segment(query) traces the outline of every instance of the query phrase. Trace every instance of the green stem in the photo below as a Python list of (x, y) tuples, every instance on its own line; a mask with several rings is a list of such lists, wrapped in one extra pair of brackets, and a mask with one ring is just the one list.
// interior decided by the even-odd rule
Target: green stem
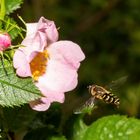
[(0, 19), (3, 20), (4, 20), (4, 17), (6, 13), (5, 6), (5, 0), (0, 0)]

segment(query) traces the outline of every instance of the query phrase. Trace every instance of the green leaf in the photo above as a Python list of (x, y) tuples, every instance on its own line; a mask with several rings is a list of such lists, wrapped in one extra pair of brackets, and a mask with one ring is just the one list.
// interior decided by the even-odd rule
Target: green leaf
[(48, 139), (49, 140), (65, 140), (67, 139), (63, 136), (59, 137), (54, 136)]
[(6, 14), (10, 14), (11, 13), (15, 10), (19, 8), (20, 8), (20, 6), (23, 2), (23, 0), (5, 0)]
[(126, 116), (112, 115), (114, 116), (109, 116), (101, 118), (91, 125), (90, 125), (85, 134), (83, 138), (83, 140), (93, 140), (91, 139), (98, 140), (140, 140), (139, 133), (140, 135), (140, 121), (136, 119), (132, 118), (127, 118)]
[(3, 106), (11, 107), (15, 106), (19, 106), (34, 100), (40, 98), (41, 96), (40, 92), (35, 86), (33, 83), (31, 78), (21, 78), (17, 77), (14, 70), (12, 65), (9, 61), (5, 60), (3, 60), (3, 64), (2, 66), (2, 61), (0, 61), (0, 105)]
[(88, 126), (85, 125), (82, 119), (79, 119), (82, 117), (77, 118), (77, 119), (73, 127), (73, 131), (72, 140), (83, 140), (83, 138), (88, 127)]

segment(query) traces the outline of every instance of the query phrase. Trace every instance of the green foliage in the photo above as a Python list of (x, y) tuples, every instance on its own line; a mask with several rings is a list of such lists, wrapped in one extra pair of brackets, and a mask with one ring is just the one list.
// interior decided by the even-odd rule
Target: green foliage
[[(19, 8), (20, 8), (20, 4), (22, 3), (22, 0), (2, 0), (3, 4), (2, 2), (2, 5), (0, 5), (1, 7), (0, 22), (0, 30), (4, 32), (8, 32), (9, 33), (12, 40), (19, 36), (23, 38), (23, 34), (22, 31), (26, 31), (21, 27), (19, 27), (17, 23), (11, 17), (7, 16), (8, 15), (14, 11), (15, 10)], [(17, 17), (19, 16), (17, 15), (16, 15)]]
[[(40, 129), (38, 134), (38, 132), (35, 134), (33, 134), (27, 137), (23, 137), (25, 138), (22, 140), (65, 140), (67, 139), (63, 136), (47, 136), (48, 134), (43, 131), (46, 129)], [(45, 133), (42, 135), (41, 131)], [(41, 135), (38, 135), (39, 134)]]
[(30, 101), (37, 99), (42, 96), (40, 94), (40, 93), (33, 83), (31, 78), (20, 78), (16, 75), (12, 65), (11, 62), (7, 61), (8, 60), (4, 60), (3, 59), (4, 63), (2, 66), (2, 61), (0, 61), (0, 105), (3, 106), (11, 107), (15, 106), (19, 106), (29, 102)]
[(66, 140), (66, 138), (64, 136), (60, 137), (56, 137), (54, 136), (48, 139), (49, 140)]
[(5, 0), (6, 12), (6, 14), (14, 13), (12, 12), (16, 10), (19, 8), (20, 8), (20, 6), (23, 2), (23, 0)]
[[(118, 140), (139, 140), (140, 124), (139, 120), (140, 116), (140, 100), (140, 83), (140, 69), (139, 65), (140, 59), (140, 28), (139, 24), (140, 18), (139, 10), (140, 4), (139, 0), (130, 0), (126, 1), (116, 0), (81, 0), (77, 1), (53, 0), (42, 1), (34, 0), (25, 0), (24, 7), (20, 10), (20, 14), (26, 22), (37, 22), (41, 15), (49, 19), (55, 21), (57, 27), (60, 27), (59, 32), (59, 39), (71, 40), (79, 44), (86, 55), (86, 59), (82, 63), (78, 76), (79, 80), (77, 89), (72, 93), (66, 94), (65, 103), (63, 104), (59, 104), (62, 108), (62, 113), (56, 113), (54, 107), (51, 113), (48, 111), (39, 113), (36, 119), (29, 117), (33, 112), (29, 109), (26, 113), (26, 107), (11, 110), (4, 107), (4, 117), (8, 125), (7, 130), (16, 130), (27, 127), (26, 131), (27, 133), (24, 138), (24, 140), (54, 140), (70, 138), (73, 140), (96, 140), (100, 139), (111, 140), (109, 139)], [(129, 75), (126, 83), (122, 86), (120, 90), (116, 89), (116, 94), (120, 99), (120, 107), (117, 109), (111, 105), (107, 105), (104, 103), (97, 103), (98, 108), (92, 112), (90, 116), (85, 115), (82, 114), (86, 123), (91, 125), (86, 125), (81, 118), (75, 118), (79, 115), (72, 115), (74, 106), (76, 109), (80, 102), (86, 100), (87, 95), (88, 93), (87, 86), (94, 83), (104, 86), (112, 81), (124, 76), (125, 75)], [(29, 95), (34, 96), (38, 96), (38, 94), (29, 93), (33, 85), (30, 78), (22, 78), (16, 77), (15, 72), (11, 66), (8, 69), (9, 62), (4, 62), (8, 74), (10, 78), (10, 82), (5, 75), (2, 65), (0, 65), (0, 89), (8, 90), (7, 94), (3, 93), (0, 96), (0, 103), (7, 103), (12, 107), (15, 102), (16, 97), (16, 105), (23, 104), (22, 96), (25, 95), (25, 102), (31, 101), (27, 99)], [(17, 23), (11, 19), (5, 18), (3, 22), (3, 27), (0, 23), (0, 26), (7, 30), (8, 29), (12, 39), (14, 39), (21, 34), (22, 29), (17, 29)], [(8, 15), (18, 8), (22, 2), (21, 0), (6, 0), (6, 10)], [(124, 114), (128, 116), (136, 116), (138, 119), (136, 119), (118, 115), (103, 117), (110, 114)], [(79, 113), (85, 113), (90, 112), (93, 108), (85, 108)], [(22, 89), (22, 82), (23, 86), (28, 80), (30, 84), (27, 88)], [(6, 139), (7, 135), (6, 131), (0, 133), (4, 140)], [(11, 94), (13, 87), (16, 92), (15, 94)], [(17, 12), (11, 15), (17, 18)], [(40, 116), (46, 121), (40, 122)], [(2, 123), (0, 114), (0, 128)], [(17, 89), (17, 86), (21, 88), (21, 91)], [(16, 131), (14, 131), (15, 136), (18, 135)], [(19, 43), (19, 37), (16, 41)], [(58, 122), (54, 125), (52, 122)], [(7, 83), (13, 84), (8, 86)], [(61, 128), (59, 132), (57, 128)], [(2, 85), (6, 86), (4, 89)], [(46, 113), (48, 115), (41, 115)], [(10, 95), (16, 95), (14, 97)], [(13, 122), (11, 120), (15, 118)], [(63, 118), (61, 120), (57, 118)], [(35, 123), (29, 123), (30, 121)], [(58, 110), (61, 111), (60, 107)], [(17, 82), (12, 82), (17, 80)], [(71, 136), (71, 131), (73, 132)]]
[(88, 128), (88, 125), (87, 127), (81, 118), (78, 118), (75, 122), (73, 127), (73, 131), (72, 140), (78, 140), (76, 139), (80, 140), (83, 140), (83, 138)]
[(45, 126), (44, 128), (36, 129), (38, 130), (32, 131), (32, 132), (25, 136), (23, 140), (65, 140), (67, 139), (63, 136), (54, 136), (56, 135), (49, 131), (48, 130)]
[(17, 22), (13, 20), (13, 18), (6, 17), (4, 21), (3, 22), (3, 29), (10, 34), (11, 39), (14, 40), (16, 37), (21, 36), (23, 39), (23, 34), (22, 34), (24, 30), (25, 33), (25, 30), (21, 27), (19, 27), (17, 23), (15, 23)]
[(78, 108), (77, 107), (74, 111), (74, 114), (82, 114), (80, 113), (87, 114), (85, 113), (91, 114), (94, 108), (95, 109), (96, 108), (95, 103), (94, 105), (95, 100), (93, 96), (92, 98), (90, 98), (82, 105)]
[[(140, 128), (140, 121), (134, 118), (128, 118), (125, 116), (113, 115), (111, 116), (104, 117), (100, 119), (88, 126), (87, 126), (88, 128), (86, 130), (84, 126), (83, 128), (83, 124), (82, 122), (81, 129), (84, 131), (80, 131), (74, 130), (75, 135), (74, 136), (74, 140), (78, 139), (79, 140), (93, 140), (91, 139), (98, 140), (116, 140), (120, 140), (118, 139), (125, 140), (139, 140)], [(78, 133), (78, 135), (75, 134)], [(82, 138), (80, 137), (81, 135), (82, 137)], [(81, 123), (80, 120), (79, 122)], [(79, 124), (78, 125), (79, 127)]]
[(1, 107), (1, 110), (2, 114), (1, 114), (3, 118), (1, 120), (1, 124), (2, 122), (4, 126), (2, 126), (6, 128), (4, 129), (10, 130), (8, 131), (19, 132), (22, 130), (26, 130), (30, 124), (32, 120), (35, 116), (37, 112), (31, 111), (31, 107), (30, 109), (29, 105), (27, 105), (29, 106), (25, 105), (21, 107), (15, 107), (11, 109), (12, 108), (4, 108), (2, 109)]

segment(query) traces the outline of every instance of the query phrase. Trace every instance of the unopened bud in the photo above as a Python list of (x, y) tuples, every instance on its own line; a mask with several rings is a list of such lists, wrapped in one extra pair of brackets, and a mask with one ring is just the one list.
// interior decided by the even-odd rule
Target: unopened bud
[(11, 44), (11, 39), (9, 34), (7, 33), (0, 33), (0, 51), (3, 51), (7, 49)]

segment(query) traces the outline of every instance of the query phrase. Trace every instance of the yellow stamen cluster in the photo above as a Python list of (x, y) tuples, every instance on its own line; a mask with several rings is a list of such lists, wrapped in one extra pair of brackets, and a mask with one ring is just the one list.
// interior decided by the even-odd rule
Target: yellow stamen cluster
[(47, 63), (49, 56), (48, 52), (47, 51), (47, 50), (42, 51), (44, 52), (39, 52), (33, 59), (30, 63), (30, 67), (33, 79), (36, 81), (38, 80), (38, 78), (44, 74), (45, 74), (46, 70)]

